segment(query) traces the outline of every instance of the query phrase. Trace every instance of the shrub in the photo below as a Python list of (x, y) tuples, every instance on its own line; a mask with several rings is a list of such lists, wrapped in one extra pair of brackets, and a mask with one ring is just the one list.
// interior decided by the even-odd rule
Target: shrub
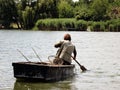
[(101, 22), (103, 21), (98, 22), (90, 21), (78, 20), (71, 18), (73, 19), (67, 18), (64, 18), (60, 19), (42, 19), (37, 21), (35, 26), (37, 30), (37, 28), (40, 30), (61, 30), (61, 31), (65, 30), (69, 30), (73, 31), (77, 30), (78, 31), (87, 31), (88, 26), (90, 29), (89, 31), (120, 31), (120, 19), (105, 21), (107, 22)]
[(105, 23), (103, 22), (93, 22), (92, 26), (91, 31), (106, 31), (105, 27)]
[(75, 28), (75, 19), (69, 19), (66, 18), (62, 19), (42, 19), (37, 21), (35, 26), (39, 28), (41, 30), (48, 30), (46, 29), (53, 30), (68, 30), (68, 28)]
[(80, 31), (87, 31), (87, 22), (83, 20), (78, 20), (76, 23), (76, 28)]

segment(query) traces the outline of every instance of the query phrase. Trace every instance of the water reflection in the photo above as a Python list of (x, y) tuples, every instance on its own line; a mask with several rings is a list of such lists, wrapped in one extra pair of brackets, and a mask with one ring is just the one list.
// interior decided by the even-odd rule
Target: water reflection
[(14, 84), (14, 90), (72, 90), (71, 83), (73, 82), (70, 80), (66, 80), (68, 81), (63, 81), (48, 83), (34, 82), (28, 82), (16, 81)]

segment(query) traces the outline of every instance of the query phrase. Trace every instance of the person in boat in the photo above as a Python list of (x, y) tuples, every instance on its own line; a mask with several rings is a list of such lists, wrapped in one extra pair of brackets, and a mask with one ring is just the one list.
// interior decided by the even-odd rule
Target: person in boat
[[(59, 42), (54, 45), (55, 48), (59, 48), (56, 54), (56, 56), (54, 60), (53, 61), (54, 64), (58, 64), (69, 65), (71, 64), (72, 58), (73, 57), (73, 59), (76, 59), (77, 52), (75, 47), (76, 46), (72, 44), (71, 39), (71, 35), (69, 34), (65, 34), (64, 36), (64, 40)], [(73, 53), (73, 56), (72, 55)]]

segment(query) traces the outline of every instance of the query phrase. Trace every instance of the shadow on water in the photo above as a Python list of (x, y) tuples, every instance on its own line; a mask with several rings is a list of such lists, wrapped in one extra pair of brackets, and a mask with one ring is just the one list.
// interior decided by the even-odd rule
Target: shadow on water
[(63, 81), (55, 82), (48, 82), (50, 83), (44, 82), (35, 82), (21, 81), (16, 80), (16, 82), (14, 84), (14, 89), (12, 90), (72, 90), (72, 88), (71, 84), (74, 78), (71, 78)]

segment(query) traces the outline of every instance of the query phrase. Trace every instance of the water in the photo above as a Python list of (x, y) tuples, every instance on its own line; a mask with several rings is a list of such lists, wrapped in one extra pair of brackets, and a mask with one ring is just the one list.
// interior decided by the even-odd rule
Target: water
[[(120, 33), (110, 32), (67, 32), (61, 31), (63, 32), (55, 31), (14, 31), (4, 30), (6, 31), (1, 30), (0, 33), (0, 90), (119, 90), (120, 86), (120, 37)], [(19, 49), (22, 53), (23, 51), (24, 55), (28, 57), (30, 61), (39, 61), (39, 60), (35, 55), (32, 49), (33, 47), (39, 55), (42, 60), (44, 61), (48, 61), (47, 57), (50, 55), (55, 55), (55, 54), (57, 50), (53, 47), (56, 42), (62, 39), (65, 33), (70, 33), (72, 36), (72, 40), (73, 42), (76, 46), (78, 54), (77, 56), (77, 60), (86, 67), (86, 68), (90, 70), (84, 73), (81, 73), (80, 67), (73, 61), (73, 62), (76, 66), (75, 72), (76, 74), (74, 77), (66, 80), (53, 83), (49, 83), (31, 82), (18, 82), (13, 76), (13, 71), (12, 62), (25, 61), (27, 60), (16, 50)]]

